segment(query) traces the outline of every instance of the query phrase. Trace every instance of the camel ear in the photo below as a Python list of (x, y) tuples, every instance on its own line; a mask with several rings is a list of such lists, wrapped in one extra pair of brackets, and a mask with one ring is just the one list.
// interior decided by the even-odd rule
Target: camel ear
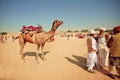
[(59, 20), (57, 20), (57, 19), (53, 21), (55, 22)]
[(23, 26), (21, 27), (25, 27), (27, 26)]
[(60, 21), (62, 25), (63, 23), (62, 19), (61, 21)]

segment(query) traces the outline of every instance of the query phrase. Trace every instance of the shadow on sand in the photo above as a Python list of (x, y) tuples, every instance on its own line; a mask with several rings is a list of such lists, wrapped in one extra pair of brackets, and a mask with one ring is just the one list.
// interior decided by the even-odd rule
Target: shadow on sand
[(71, 56), (75, 58), (75, 60), (72, 59), (68, 57), (65, 57), (65, 59), (66, 59), (70, 62), (80, 67), (85, 70), (86, 70), (86, 61), (87, 63), (86, 58), (79, 56), (73, 55)]
[[(24, 57), (28, 56), (32, 56), (36, 57), (36, 52), (25, 52), (24, 55)], [(44, 51), (44, 55), (45, 55), (51, 51)], [(38, 56), (41, 58), (41, 54), (42, 55), (40, 52)]]
[[(87, 59), (85, 57), (73, 55), (71, 56), (75, 58), (76, 59), (72, 59), (68, 57), (65, 57), (65, 59), (66, 59), (70, 62), (80, 67), (86, 71), (87, 71)], [(109, 71), (101, 68), (99, 68), (95, 66), (95, 70), (96, 70), (101, 73), (113, 79), (115, 79), (113, 77), (108, 74), (110, 74)], [(116, 76), (116, 78), (117, 78), (117, 77)]]

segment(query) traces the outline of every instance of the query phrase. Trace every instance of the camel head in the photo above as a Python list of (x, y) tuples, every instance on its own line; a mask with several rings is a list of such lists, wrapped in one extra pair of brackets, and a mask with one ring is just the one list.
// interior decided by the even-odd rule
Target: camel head
[(59, 26), (63, 24), (63, 21), (59, 20), (54, 20), (52, 27), (52, 28), (56, 30)]

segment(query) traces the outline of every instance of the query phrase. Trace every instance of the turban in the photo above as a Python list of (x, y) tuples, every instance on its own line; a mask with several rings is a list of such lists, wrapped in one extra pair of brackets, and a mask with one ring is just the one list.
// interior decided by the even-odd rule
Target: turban
[(100, 27), (100, 31), (101, 30), (105, 31), (106, 29), (102, 27)]
[(114, 34), (119, 33), (120, 33), (120, 26), (117, 26), (113, 28), (113, 33), (116, 33)]
[(94, 29), (89, 29), (88, 32), (90, 34), (95, 34), (95, 33)]

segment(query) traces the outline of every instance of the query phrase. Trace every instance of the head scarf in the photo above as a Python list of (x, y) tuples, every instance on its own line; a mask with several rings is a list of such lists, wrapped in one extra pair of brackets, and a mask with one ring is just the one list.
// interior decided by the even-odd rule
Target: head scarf
[(119, 33), (120, 33), (120, 26), (117, 26), (113, 28), (113, 32), (114, 34)]

